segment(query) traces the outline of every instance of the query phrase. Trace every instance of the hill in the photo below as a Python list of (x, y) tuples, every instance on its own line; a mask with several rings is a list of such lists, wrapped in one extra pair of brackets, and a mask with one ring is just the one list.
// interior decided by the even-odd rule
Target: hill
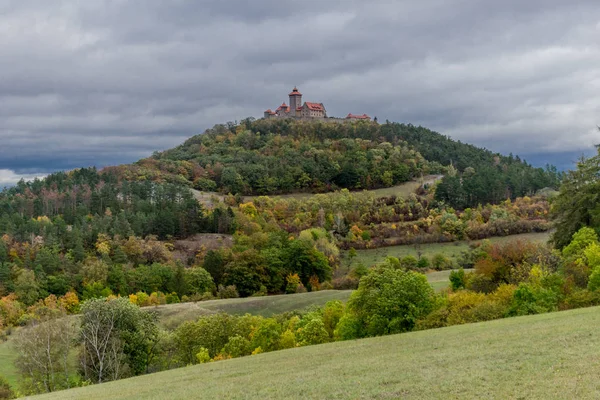
[[(327, 122), (286, 120), (257, 120), (247, 119), (238, 124), (219, 125), (191, 138), (176, 148), (159, 153), (130, 165), (106, 169), (128, 180), (150, 180), (174, 182), (188, 185), (198, 190), (248, 195), (268, 195), (298, 192), (328, 192), (339, 188), (358, 189), (371, 189), (393, 186), (424, 174), (448, 173), (453, 177), (465, 173), (469, 179), (465, 188), (469, 195), (458, 199), (448, 195), (449, 189), (443, 191), (444, 200), (466, 206), (499, 201), (535, 193), (539, 189), (558, 186), (560, 175), (555, 168), (534, 168), (517, 157), (505, 156), (455, 140), (422, 127), (388, 122), (381, 124), (366, 121), (344, 124)], [(453, 188), (461, 183), (452, 181)]]
[(428, 398), (495, 399), (518, 398), (538, 399), (553, 398), (597, 398), (600, 394), (597, 379), (600, 369), (597, 359), (600, 339), (595, 330), (600, 322), (600, 307), (506, 319), (396, 335), (298, 348), (206, 364), (35, 397), (41, 399), (147, 399), (226, 398), (231, 399), (254, 398), (394, 398), (417, 399)]

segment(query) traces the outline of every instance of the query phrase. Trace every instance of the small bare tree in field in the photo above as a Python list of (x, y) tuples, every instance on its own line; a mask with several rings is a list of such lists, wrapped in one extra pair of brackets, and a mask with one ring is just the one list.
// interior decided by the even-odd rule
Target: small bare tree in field
[(42, 393), (69, 388), (71, 386), (69, 376), (70, 369), (69, 358), (69, 352), (73, 347), (77, 337), (77, 322), (75, 318), (66, 316), (63, 311), (55, 310), (46, 310), (31, 321), (29, 325), (18, 332), (15, 339), (15, 347), (18, 353), (16, 365), (23, 379), (23, 390), (28, 393)]

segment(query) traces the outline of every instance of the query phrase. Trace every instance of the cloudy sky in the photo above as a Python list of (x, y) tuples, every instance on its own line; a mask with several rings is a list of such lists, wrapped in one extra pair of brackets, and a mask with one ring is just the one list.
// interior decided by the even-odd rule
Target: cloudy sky
[(423, 125), (459, 139), (505, 153), (514, 152), (539, 165), (549, 162), (565, 167), (600, 140), (596, 126), (600, 121), (600, 1), (508, 0), (289, 1), (277, 0), (0, 0), (0, 185), (57, 170), (93, 165), (100, 166), (131, 162), (177, 144), (215, 124), (260, 115), (264, 109), (277, 107), (295, 84), (302, 90), (305, 100), (324, 102), (330, 115), (364, 112), (377, 118)]

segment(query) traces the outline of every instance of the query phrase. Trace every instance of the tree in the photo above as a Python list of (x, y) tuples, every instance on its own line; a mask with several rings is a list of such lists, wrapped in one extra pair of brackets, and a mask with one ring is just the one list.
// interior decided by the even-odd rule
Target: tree
[(74, 344), (77, 332), (76, 321), (67, 317), (65, 312), (47, 309), (40, 309), (27, 327), (18, 332), (14, 342), (18, 355), (15, 363), (23, 380), (23, 389), (28, 393), (39, 393), (50, 392), (70, 387), (69, 370), (69, 353)]
[(155, 315), (144, 311), (125, 298), (118, 298), (110, 300), (96, 299), (86, 301), (81, 308), (81, 334), (83, 342), (80, 357), (84, 377), (96, 383), (119, 379), (129, 375), (137, 375), (146, 371), (154, 356), (159, 336)]
[(396, 269), (383, 265), (372, 270), (360, 280), (359, 288), (352, 294), (347, 306), (347, 312), (348, 316), (343, 323), (355, 324), (357, 337), (375, 336), (403, 332), (412, 330), (417, 320), (427, 314), (432, 308), (434, 304), (434, 292), (424, 274)]
[(555, 223), (556, 230), (552, 237), (556, 247), (561, 249), (568, 245), (576, 232), (583, 227), (590, 227), (597, 231), (600, 229), (600, 146), (597, 146), (597, 154), (593, 157), (580, 159), (575, 170), (567, 173), (560, 187), (559, 193), (553, 201), (552, 213)]

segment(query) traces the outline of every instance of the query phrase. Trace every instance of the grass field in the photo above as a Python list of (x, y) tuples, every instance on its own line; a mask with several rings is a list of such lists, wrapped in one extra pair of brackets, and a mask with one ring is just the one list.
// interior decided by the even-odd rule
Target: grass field
[(17, 386), (17, 372), (14, 363), (17, 355), (14, 349), (11, 344), (10, 340), (4, 342), (0, 342), (0, 376), (6, 378), (11, 386)]
[[(357, 256), (353, 261), (353, 266), (360, 262), (367, 266), (383, 262), (387, 256), (391, 256), (401, 258), (408, 255), (417, 256), (417, 248), (413, 245), (402, 245), (398, 246), (392, 246), (373, 249), (357, 250)], [(423, 256), (430, 257), (436, 254), (442, 254), (449, 258), (456, 258), (463, 251), (468, 249), (471, 242), (467, 241), (460, 241), (456, 242), (424, 244), (420, 245), (420, 250)], [(538, 243), (547, 242), (550, 235), (549, 231), (539, 233), (531, 233), (501, 237), (493, 237), (488, 239), (494, 243), (504, 243), (516, 240), (524, 240)]]
[(330, 300), (340, 300), (345, 302), (350, 296), (351, 290), (338, 291), (334, 290), (295, 294), (268, 296), (206, 301), (194, 303), (184, 303), (160, 306), (152, 308), (158, 312), (160, 323), (167, 328), (173, 328), (185, 321), (197, 319), (199, 316), (220, 311), (232, 314), (244, 314), (248, 313), (256, 315), (268, 316), (294, 310), (301, 310), (313, 306), (322, 306)]
[(592, 399), (600, 397), (600, 336), (596, 333), (600, 321), (600, 307), (539, 315), (514, 318), (383, 337), (305, 347), (200, 365), (42, 396), (38, 399), (190, 399), (194, 398), (245, 399), (460, 399), (546, 399), (550, 398), (573, 399)]

